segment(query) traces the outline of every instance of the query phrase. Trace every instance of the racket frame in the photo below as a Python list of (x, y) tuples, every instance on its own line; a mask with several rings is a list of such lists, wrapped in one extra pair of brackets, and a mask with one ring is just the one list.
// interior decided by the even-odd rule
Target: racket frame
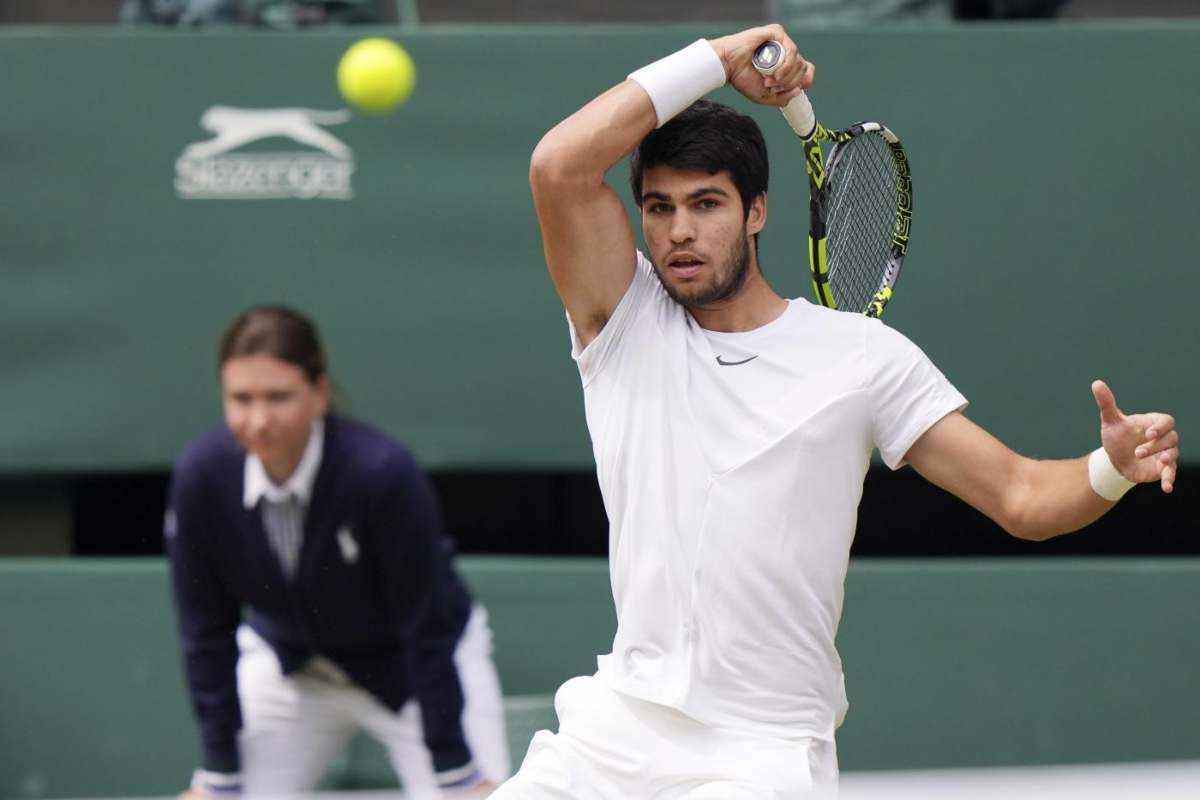
[[(883, 124), (876, 122), (861, 122), (844, 129), (830, 130), (819, 122), (805, 93), (800, 91), (781, 111), (790, 126), (803, 143), (810, 198), (809, 263), (815, 292), (822, 305), (832, 309), (839, 308), (830, 282), (827, 242), (826, 204), (830, 177), (836, 175), (837, 167), (846, 146), (858, 136), (878, 135), (883, 138), (891, 154), (897, 180), (892, 238), (878, 286), (863, 313), (870, 317), (880, 317), (892, 296), (907, 252), (912, 216), (912, 183), (907, 156), (897, 136)], [(756, 47), (751, 60), (752, 65), (763, 77), (773, 74), (786, 60), (786, 50), (780, 41), (770, 40)], [(828, 163), (824, 158), (821, 142), (832, 142)]]
[[(809, 137), (802, 137), (810, 199), (809, 260), (815, 294), (822, 305), (837, 310), (838, 304), (830, 283), (827, 243), (826, 205), (829, 181), (836, 177), (838, 165), (847, 145), (860, 135), (877, 135), (883, 138), (892, 157), (897, 179), (894, 220), (891, 243), (877, 288), (863, 313), (870, 317), (880, 317), (892, 296), (907, 252), (911, 225), (913, 202), (911, 177), (907, 155), (897, 136), (881, 122), (866, 121), (854, 124), (844, 129), (831, 130), (816, 122)], [(821, 142), (832, 142), (828, 160), (823, 157)]]

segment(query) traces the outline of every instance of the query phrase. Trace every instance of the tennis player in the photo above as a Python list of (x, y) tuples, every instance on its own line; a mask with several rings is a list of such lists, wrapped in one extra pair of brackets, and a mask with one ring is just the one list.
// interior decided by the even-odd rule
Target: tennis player
[[(911, 463), (926, 478), (970, 503), (1017, 537), (1038, 540), (1080, 528), (1104, 514), (1133, 483), (1156, 481), (1171, 492), (1180, 440), (1167, 414), (1123, 415), (1103, 382), (1092, 386), (1100, 412), (1100, 448), (1085, 458), (1040, 462), (1017, 455), (962, 414), (966, 401), (915, 344), (878, 321), (779, 296), (764, 279), (756, 237), (768, 222), (767, 153), (755, 122), (728, 107), (697, 100), (728, 82), (753, 102), (779, 107), (813, 82), (814, 71), (782, 28), (773, 24), (709, 41), (703, 40), (631, 74), (548, 132), (532, 155), (531, 184), (549, 271), (566, 309), (610, 531), (610, 564), (618, 626), (611, 653), (600, 658), (598, 673), (566, 682), (555, 696), (560, 731), (537, 733), (518, 773), (492, 796), (498, 800), (594, 800), (614, 798), (760, 800), (832, 795), (838, 779), (834, 733), (847, 709), (840, 661), (834, 646), (857, 507), (873, 447), (892, 469)], [(604, 175), (631, 151), (632, 184), (647, 252), (638, 252), (631, 223)], [(764, 80), (750, 65), (754, 49), (772, 38), (785, 44), (788, 62)]]
[(451, 565), (449, 541), (429, 482), (404, 446), (358, 421), (330, 412), (330, 384), (316, 326), (293, 309), (256, 306), (238, 317), (221, 339), (219, 358), (226, 425), (202, 436), (186, 449), (173, 472), (165, 530), (187, 677), (201, 731), (205, 765), (194, 774), (191, 794), (213, 795), (236, 793), (286, 795), (313, 790), (354, 733), (364, 731), (383, 744), (410, 798), (485, 797), (509, 772), (501, 693), (491, 654), (491, 634), (484, 609), (474, 604)]

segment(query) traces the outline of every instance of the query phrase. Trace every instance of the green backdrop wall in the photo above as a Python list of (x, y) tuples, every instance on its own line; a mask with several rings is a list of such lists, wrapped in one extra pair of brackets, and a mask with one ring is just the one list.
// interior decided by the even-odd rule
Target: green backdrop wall
[[(837, 738), (843, 770), (894, 769), (1200, 759), (1198, 728), (1200, 637), (1193, 613), (1200, 601), (1200, 559), (1165, 560), (854, 560), (848, 576), (845, 613), (838, 639), (852, 708)], [(160, 558), (134, 561), (0, 559), (0, 796), (11, 798), (169, 795), (181, 789), (200, 752), (183, 682), (165, 564)], [(549, 695), (567, 678), (595, 671), (595, 654), (608, 651), (615, 626), (606, 563), (600, 559), (500, 559), (460, 558), (459, 566), (476, 596), (489, 610), (495, 637), (495, 658), (506, 694), (512, 756), (519, 763), (534, 729), (556, 726)], [(384, 758), (362, 740), (334, 775), (341, 785), (381, 785), (393, 780)]]
[[(589, 466), (590, 453), (561, 310), (546, 277), (526, 182), (528, 155), (545, 129), (636, 67), (713, 29), (552, 28), (434, 29), (399, 36), (419, 65), (418, 91), (398, 114), (304, 127), (336, 137), (329, 151), (287, 136), (269, 136), (206, 158), (180, 159), (187, 147), (214, 138), (200, 123), (212, 107), (341, 109), (333, 78), (337, 57), (360, 31), (287, 35), (11, 29), (0, 32), (0, 160), (0, 362), (4, 399), (0, 423), (0, 471), (158, 468), (167, 465), (188, 439), (219, 420), (214, 361), (215, 339), (234, 313), (252, 302), (284, 301), (312, 313), (322, 324), (349, 409), (407, 440), (427, 466)], [(814, 97), (828, 123), (879, 117), (903, 135), (914, 169), (916, 212), (912, 250), (889, 322), (921, 344), (973, 402), (972, 416), (1030, 455), (1084, 453), (1097, 439), (1089, 380), (1106, 376), (1123, 407), (1171, 409), (1185, 429), (1199, 423), (1195, 344), (1188, 332), (1200, 288), (1195, 196), (1200, 157), (1190, 138), (1200, 125), (1193, 78), (1200, 25), (1162, 24), (796, 32), (819, 71)], [(808, 296), (803, 270), (804, 194), (798, 150), (775, 110), (754, 106), (774, 154), (771, 219), (762, 247), (768, 276), (787, 294)], [(240, 184), (244, 190), (338, 193), (338, 198), (187, 199), (186, 194)], [(726, 88), (717, 97), (750, 108)]]

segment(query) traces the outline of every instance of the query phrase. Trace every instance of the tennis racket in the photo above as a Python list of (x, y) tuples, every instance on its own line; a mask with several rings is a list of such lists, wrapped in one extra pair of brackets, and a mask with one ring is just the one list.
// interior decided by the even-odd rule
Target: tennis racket
[[(816, 297), (825, 307), (880, 317), (892, 297), (908, 247), (912, 215), (912, 185), (907, 156), (897, 136), (880, 122), (863, 122), (832, 132), (819, 123), (807, 96), (802, 92), (780, 110), (803, 143), (810, 201), (809, 258)], [(770, 75), (783, 64), (785, 52), (781, 43), (771, 40), (756, 48), (752, 61), (759, 74)], [(821, 142), (833, 142), (827, 161), (822, 154)]]

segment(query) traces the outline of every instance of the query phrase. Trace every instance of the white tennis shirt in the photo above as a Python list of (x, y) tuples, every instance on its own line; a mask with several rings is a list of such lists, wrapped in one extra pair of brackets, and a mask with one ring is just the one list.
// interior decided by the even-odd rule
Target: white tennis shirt
[(640, 252), (633, 282), (600, 334), (583, 349), (572, 331), (573, 352), (583, 381), (586, 416), (610, 528), (609, 558), (618, 625), (611, 654), (599, 657), (599, 674), (614, 690), (675, 708), (703, 723), (779, 736), (831, 739), (847, 708), (841, 665), (834, 642), (863, 480), (876, 446), (889, 467), (898, 468), (915, 439), (942, 417), (967, 403), (915, 344), (878, 321), (793, 299), (779, 319), (744, 334), (705, 331), (665, 293), (649, 262)]

